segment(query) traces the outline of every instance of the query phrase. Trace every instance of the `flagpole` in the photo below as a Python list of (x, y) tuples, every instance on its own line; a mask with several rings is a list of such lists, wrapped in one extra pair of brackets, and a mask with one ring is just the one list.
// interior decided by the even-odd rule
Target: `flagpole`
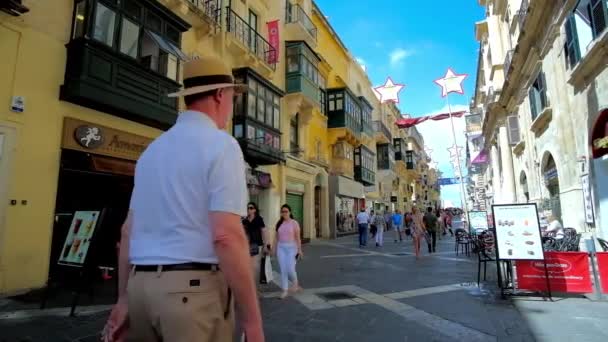
[[(460, 177), (461, 195), (462, 206), (465, 214), (464, 220), (468, 221), (468, 211), (464, 183), (464, 179), (462, 171), (461, 163), (460, 154), (457, 143), (456, 136), (455, 127), (451, 107), (449, 100), (449, 92), (446, 95), (446, 100), (448, 107), (449, 115), (453, 137), (454, 145), (457, 161), (458, 173)], [(468, 230), (468, 226), (464, 228)]]

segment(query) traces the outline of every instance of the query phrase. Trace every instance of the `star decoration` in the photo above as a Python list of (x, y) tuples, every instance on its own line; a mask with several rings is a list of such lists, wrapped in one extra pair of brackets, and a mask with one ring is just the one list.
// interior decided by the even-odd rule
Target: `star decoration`
[(430, 157), (433, 151), (434, 150), (429, 147), (430, 146), (425, 146), (425, 151), (427, 155), (428, 156)]
[(392, 79), (388, 77), (385, 84), (382, 86), (374, 88), (375, 92), (380, 95), (379, 99), (381, 103), (392, 102), (399, 103), (399, 92), (406, 86), (403, 84), (395, 84)]
[(434, 81), (438, 85), (442, 88), (442, 97), (446, 97), (449, 93), (454, 92), (461, 94), (464, 94), (464, 91), (462, 87), (462, 83), (468, 75), (466, 74), (455, 74), (451, 68), (448, 68), (445, 76)]
[(450, 158), (452, 159), (456, 159), (460, 154), (461, 157), (463, 148), (464, 147), (452, 145), (454, 146), (447, 148), (450, 154)]
[(428, 164), (431, 169), (437, 169), (437, 163), (434, 161), (432, 161)]

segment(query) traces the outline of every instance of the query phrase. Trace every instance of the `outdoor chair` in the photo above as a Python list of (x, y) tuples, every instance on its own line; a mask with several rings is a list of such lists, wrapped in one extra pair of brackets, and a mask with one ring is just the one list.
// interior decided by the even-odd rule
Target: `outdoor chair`
[(471, 240), (468, 234), (465, 230), (461, 229), (457, 229), (455, 233), (456, 238), (455, 241), (455, 249), (456, 255), (459, 255), (460, 251), (468, 256), (470, 256), (470, 250)]
[(486, 281), (487, 271), (487, 263), (496, 261), (495, 257), (495, 253), (494, 238), (491, 232), (488, 232), (481, 235), (475, 242), (474, 252), (476, 252), (478, 256), (478, 264), (477, 283), (479, 288), (481, 277), (481, 264), (483, 263), (484, 267), (483, 280)]
[(600, 245), (604, 252), (608, 252), (608, 241), (605, 240), (600, 238), (597, 238), (598, 241)]

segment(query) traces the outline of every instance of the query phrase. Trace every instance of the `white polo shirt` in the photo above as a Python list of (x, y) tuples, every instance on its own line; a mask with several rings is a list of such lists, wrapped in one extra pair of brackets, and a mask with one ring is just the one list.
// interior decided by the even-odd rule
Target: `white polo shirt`
[(234, 213), (241, 216), (245, 216), (248, 196), (246, 186), (244, 157), (236, 140), (226, 132), (218, 129), (214, 122), (205, 114), (193, 111), (186, 111), (180, 114), (175, 125), (151, 143), (137, 162), (134, 184), (130, 207), (133, 217), (130, 239), (130, 263), (137, 265), (175, 264), (192, 262), (217, 263), (218, 259), (213, 246), (213, 236), (209, 221), (209, 211)]

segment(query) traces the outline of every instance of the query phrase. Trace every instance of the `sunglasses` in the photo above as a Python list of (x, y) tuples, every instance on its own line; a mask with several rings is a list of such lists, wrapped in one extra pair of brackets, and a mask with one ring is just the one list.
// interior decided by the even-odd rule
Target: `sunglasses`
[(281, 213), (289, 213), (289, 211), (287, 210), (282, 210)]
[(248, 207), (249, 210), (253, 210), (256, 208), (252, 207)]

